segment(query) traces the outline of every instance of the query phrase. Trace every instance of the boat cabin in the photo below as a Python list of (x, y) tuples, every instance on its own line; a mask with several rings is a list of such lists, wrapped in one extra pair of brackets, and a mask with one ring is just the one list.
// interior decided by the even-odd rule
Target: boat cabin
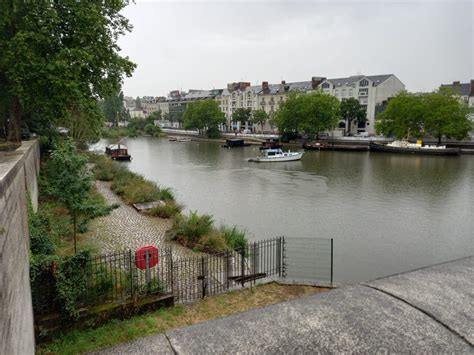
[(106, 149), (106, 154), (110, 156), (112, 160), (131, 160), (131, 156), (128, 153), (128, 149), (125, 145), (118, 143), (120, 144), (115, 144), (107, 146)]
[(279, 155), (283, 155), (284, 154), (282, 150), (283, 149), (277, 148), (279, 149), (266, 149), (263, 153), (264, 156), (267, 157)]
[(249, 143), (245, 143), (244, 139), (227, 139), (225, 145), (224, 143), (223, 147), (228, 148), (242, 147), (250, 145)]

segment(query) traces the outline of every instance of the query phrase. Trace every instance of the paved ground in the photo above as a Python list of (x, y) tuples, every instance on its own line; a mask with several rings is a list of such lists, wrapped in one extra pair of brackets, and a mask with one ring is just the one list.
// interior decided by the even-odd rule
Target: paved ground
[[(109, 215), (95, 219), (91, 224), (90, 240), (99, 247), (99, 252), (109, 252), (117, 250), (126, 250), (130, 249), (134, 250), (139, 247), (147, 245), (161, 246), (165, 245), (165, 233), (171, 226), (171, 220), (162, 219), (141, 214), (132, 207), (124, 204), (119, 197), (110, 190), (110, 183), (101, 181), (96, 181), (97, 190), (101, 193), (109, 204), (116, 203), (120, 204), (120, 207), (112, 211)], [(189, 250), (173, 243), (173, 253), (177, 256), (183, 256), (191, 254)]]
[(397, 353), (474, 353), (473, 341), (474, 337), (474, 256), (456, 261), (385, 278), (359, 285), (342, 287), (336, 290), (227, 317), (149, 337), (107, 349), (101, 354), (124, 353), (139, 353), (150, 346), (168, 353), (170, 345), (175, 353), (183, 354), (206, 353), (310, 353), (318, 352)]

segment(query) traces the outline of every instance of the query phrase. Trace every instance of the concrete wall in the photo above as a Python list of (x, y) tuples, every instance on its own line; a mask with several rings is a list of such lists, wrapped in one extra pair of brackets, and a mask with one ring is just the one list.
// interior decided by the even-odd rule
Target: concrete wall
[(29, 238), (27, 218), (27, 192), (29, 192), (35, 209), (38, 203), (38, 192), (37, 177), (39, 170), (39, 145), (37, 141), (29, 141), (13, 152), (0, 152), (0, 354), (34, 354), (35, 348), (33, 315), (29, 274)]

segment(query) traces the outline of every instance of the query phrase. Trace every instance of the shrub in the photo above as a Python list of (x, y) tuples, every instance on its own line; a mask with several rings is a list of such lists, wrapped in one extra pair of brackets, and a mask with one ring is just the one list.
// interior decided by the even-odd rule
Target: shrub
[(245, 232), (244, 232), (240, 230), (235, 226), (231, 228), (223, 226), (221, 228), (221, 232), (224, 239), (227, 243), (230, 248), (236, 250), (244, 250), (244, 249), (247, 244), (247, 240), (245, 236)]
[(170, 218), (175, 216), (181, 212), (183, 208), (182, 206), (172, 201), (168, 202), (165, 203), (165, 204), (157, 206), (151, 209), (149, 212), (150, 215), (155, 216), (162, 218)]
[(48, 215), (40, 210), (36, 214), (33, 210), (30, 197), (28, 195), (28, 223), (30, 239), (30, 249), (33, 254), (45, 255), (54, 254), (55, 246), (51, 239), (50, 226), (50, 219)]
[(199, 243), (200, 238), (208, 234), (212, 231), (213, 223), (212, 216), (204, 214), (206, 215), (199, 216), (196, 211), (191, 211), (189, 216), (177, 215), (172, 227), (171, 231), (172, 235), (185, 238), (186, 241), (193, 243)]
[(160, 191), (160, 199), (164, 201), (171, 201), (175, 200), (175, 197), (171, 189), (169, 188), (161, 188)]
[(214, 232), (204, 236), (200, 238), (199, 243), (202, 247), (201, 248), (202, 251), (215, 252), (220, 252), (224, 251), (228, 249), (228, 245), (225, 240), (221, 234), (215, 231)]

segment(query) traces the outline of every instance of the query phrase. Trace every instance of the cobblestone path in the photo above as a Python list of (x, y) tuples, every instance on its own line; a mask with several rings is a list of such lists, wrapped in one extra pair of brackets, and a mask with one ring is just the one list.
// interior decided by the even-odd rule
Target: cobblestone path
[(100, 253), (112, 252), (119, 250), (126, 250), (130, 249), (134, 250), (139, 247), (147, 245), (162, 246), (173, 246), (173, 256), (185, 256), (194, 254), (190, 250), (179, 245), (172, 243), (165, 242), (165, 232), (171, 227), (172, 221), (170, 220), (147, 216), (139, 213), (132, 207), (124, 204), (121, 200), (110, 188), (110, 182), (96, 181), (96, 185), (97, 191), (103, 195), (108, 204), (116, 203), (121, 204), (119, 208), (113, 210), (108, 216), (100, 217), (92, 221), (89, 234), (89, 238), (93, 244), (97, 245)]

